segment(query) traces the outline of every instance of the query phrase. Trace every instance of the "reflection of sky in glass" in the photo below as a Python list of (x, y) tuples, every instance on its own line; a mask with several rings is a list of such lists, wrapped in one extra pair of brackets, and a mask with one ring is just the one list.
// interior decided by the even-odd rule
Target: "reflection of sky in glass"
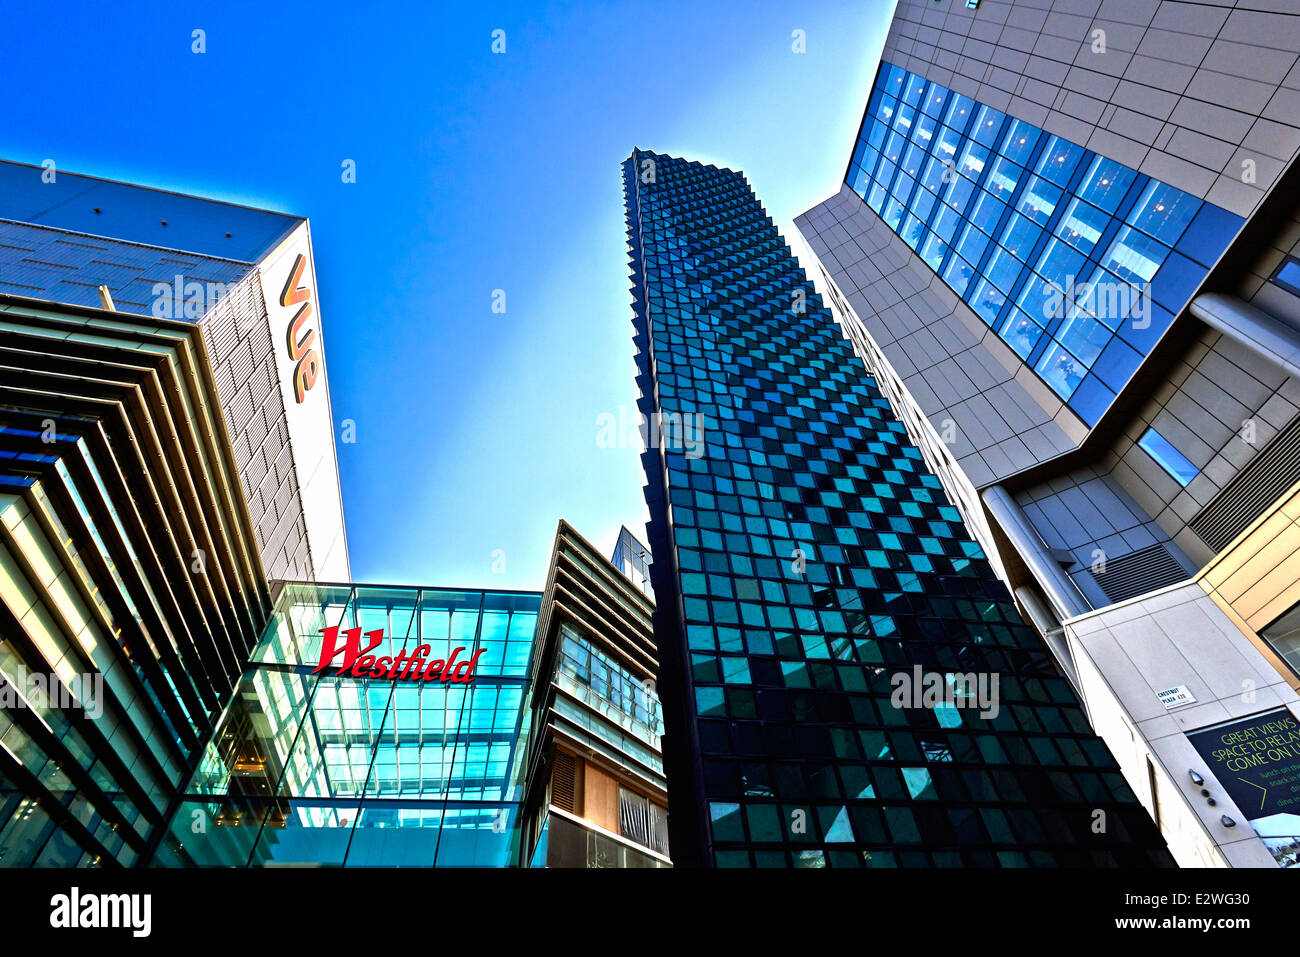
[[(280, 796), (270, 807), (267, 828), (256, 830), (262, 810), (241, 819), (249, 822), (254, 861), (285, 863), (434, 863), (504, 863), (516, 825), (527, 723), (524, 713), (524, 686), (541, 598), (538, 594), (393, 588), (337, 588), (288, 584), (217, 733), (187, 791), (233, 802), (236, 795)], [(319, 629), (337, 624), (384, 630), (384, 641), (373, 653), (392, 655), (429, 644), (428, 660), (445, 659), (460, 646), (460, 661), (483, 649), (472, 685), (340, 677), (332, 670), (313, 675), (321, 651)], [(394, 832), (417, 827), (433, 835), (411, 840)], [(446, 801), (465, 805), (448, 810)]]
[[(1241, 221), (1173, 187), (905, 71), (882, 62), (846, 180), (884, 221), (1091, 426), (1186, 301), (1187, 295)], [(1124, 314), (1097, 314), (1065, 324), (1078, 309), (1044, 312), (1042, 290), (1024, 296), (1043, 277), (1063, 290), (1088, 278), (1103, 288), (1152, 283), (1172, 256), (1180, 273), (1162, 302), (1158, 319), (1126, 311), (1135, 296), (1106, 294), (1101, 301), (1120, 304)], [(1185, 232), (1204, 207), (1214, 211), (1215, 235), (1205, 242), (1203, 233), (1188, 255), (1174, 255)], [(1108, 348), (1115, 337), (1127, 340), (1127, 345)]]

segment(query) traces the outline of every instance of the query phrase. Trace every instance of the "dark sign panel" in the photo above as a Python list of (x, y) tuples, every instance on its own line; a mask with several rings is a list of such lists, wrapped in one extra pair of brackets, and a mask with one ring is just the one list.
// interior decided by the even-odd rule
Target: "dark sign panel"
[(1210, 770), (1250, 821), (1280, 813), (1300, 814), (1300, 723), (1287, 709), (1281, 709), (1187, 736), (1207, 763)]

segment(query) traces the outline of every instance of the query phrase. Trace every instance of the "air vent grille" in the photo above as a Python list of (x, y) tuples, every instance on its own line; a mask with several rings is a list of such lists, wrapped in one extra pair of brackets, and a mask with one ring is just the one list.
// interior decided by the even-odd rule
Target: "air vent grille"
[(1188, 578), (1188, 574), (1163, 544), (1156, 544), (1108, 561), (1104, 573), (1094, 573), (1095, 580), (1112, 603), (1117, 603), (1175, 584)]
[(551, 803), (563, 810), (575, 813), (576, 762), (572, 756), (565, 752), (556, 750), (555, 754), (552, 781), (552, 792)]
[(1220, 552), (1295, 483), (1298, 477), (1297, 463), (1300, 459), (1300, 417), (1297, 417), (1254, 457), (1230, 483), (1191, 519), (1188, 527), (1216, 553)]

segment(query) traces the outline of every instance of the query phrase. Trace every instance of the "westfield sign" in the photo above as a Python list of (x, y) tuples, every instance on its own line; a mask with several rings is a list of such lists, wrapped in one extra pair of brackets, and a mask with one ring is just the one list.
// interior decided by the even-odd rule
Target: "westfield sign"
[[(324, 637), (320, 662), (311, 674), (316, 674), (335, 666), (337, 675), (347, 674), (354, 677), (431, 682), (469, 683), (474, 679), (477, 661), (486, 649), (480, 649), (467, 658), (457, 661), (459, 655), (467, 650), (462, 646), (454, 648), (447, 660), (437, 659), (425, 661), (432, 649), (430, 645), (420, 644), (409, 655), (404, 649), (396, 657), (369, 655), (384, 639), (383, 629), (365, 632), (366, 646), (361, 646), (361, 628), (343, 630), (344, 642), (339, 644), (340, 628), (336, 626), (320, 630)], [(341, 656), (341, 663), (335, 664), (334, 659)]]

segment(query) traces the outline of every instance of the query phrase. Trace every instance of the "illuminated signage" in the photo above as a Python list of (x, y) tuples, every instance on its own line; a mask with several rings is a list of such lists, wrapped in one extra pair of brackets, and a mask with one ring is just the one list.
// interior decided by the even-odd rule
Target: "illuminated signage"
[(310, 287), (301, 282), (307, 262), (306, 255), (298, 253), (279, 298), (280, 305), (289, 308), (301, 304), (289, 323), (286, 333), (286, 339), (289, 358), (294, 362), (293, 386), (296, 402), (300, 404), (305, 400), (306, 393), (315, 384), (320, 368), (319, 354), (316, 348), (316, 330), (308, 323), (313, 311)]
[[(430, 645), (421, 644), (408, 654), (404, 648), (397, 656), (376, 656), (369, 653), (383, 641), (384, 635), (382, 629), (366, 632), (367, 645), (361, 648), (361, 628), (343, 630), (344, 642), (340, 648), (338, 638), (341, 629), (337, 626), (320, 630), (324, 637), (320, 662), (312, 673), (316, 674), (335, 666), (337, 675), (348, 675), (353, 677), (431, 682), (469, 683), (474, 679), (477, 661), (486, 649), (480, 649), (468, 657), (457, 660), (466, 647), (455, 647), (446, 661), (439, 659), (425, 660), (432, 650)], [(340, 656), (342, 664), (335, 664), (334, 659)]]

